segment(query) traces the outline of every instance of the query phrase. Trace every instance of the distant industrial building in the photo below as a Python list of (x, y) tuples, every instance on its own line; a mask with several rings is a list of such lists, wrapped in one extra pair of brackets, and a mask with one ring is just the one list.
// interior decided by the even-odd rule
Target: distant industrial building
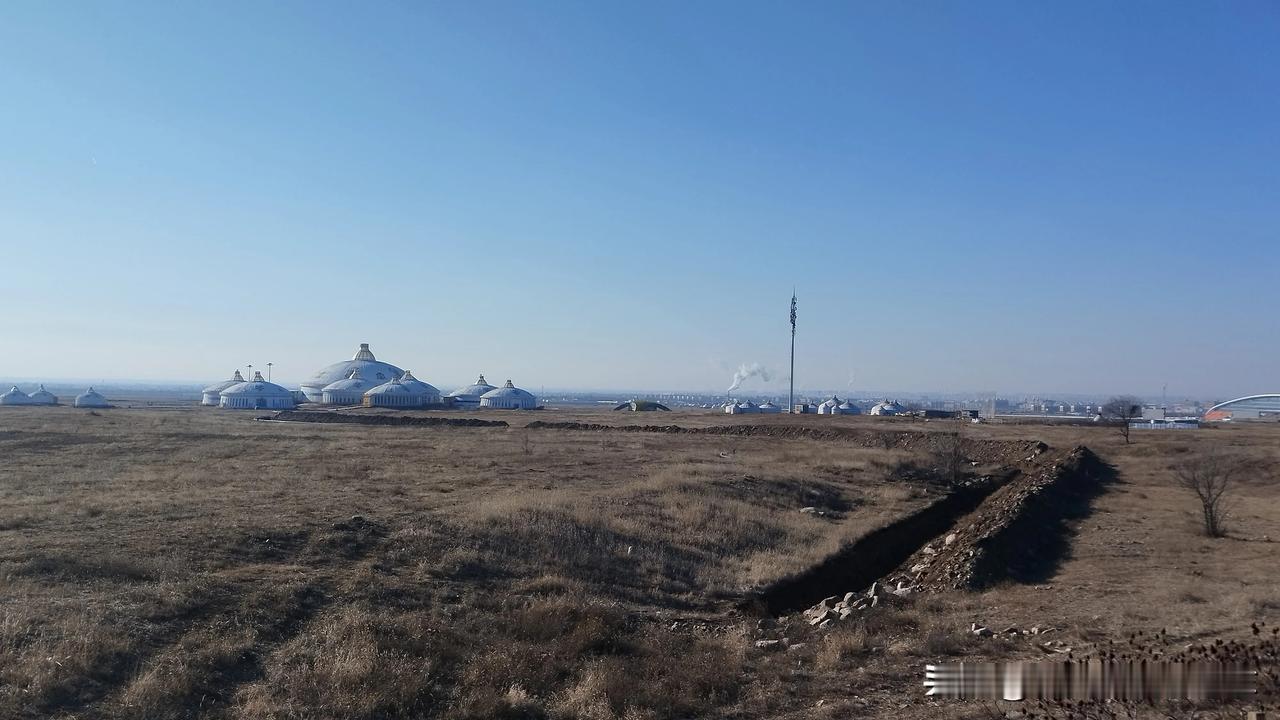
[(1208, 421), (1272, 420), (1280, 420), (1280, 394), (1262, 394), (1243, 397), (1217, 404), (1205, 412), (1203, 420)]

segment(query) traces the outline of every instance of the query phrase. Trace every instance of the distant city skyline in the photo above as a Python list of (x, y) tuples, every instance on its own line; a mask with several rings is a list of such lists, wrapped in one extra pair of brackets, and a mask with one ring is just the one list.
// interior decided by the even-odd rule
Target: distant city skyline
[(799, 296), (796, 387), (886, 387), (908, 392), (1135, 394), (1219, 399), (1280, 390), (1280, 135), (1280, 96), (1272, 90), (1280, 53), (1280, 5), (1248, 0), (1226, 4), (818, 3), (798, 8), (756, 3), (535, 4), (137, 3), (17, 3), (0, 26), (0, 252), (0, 303), (7, 308), (0, 375), (55, 383), (59, 378), (213, 382), (248, 364), (275, 362), (275, 379), (295, 384), (368, 341), (376, 354), (434, 383), (470, 382), (478, 372), (528, 388), (728, 388), (739, 365), (756, 363), (772, 372), (768, 387), (786, 390), (792, 286)]

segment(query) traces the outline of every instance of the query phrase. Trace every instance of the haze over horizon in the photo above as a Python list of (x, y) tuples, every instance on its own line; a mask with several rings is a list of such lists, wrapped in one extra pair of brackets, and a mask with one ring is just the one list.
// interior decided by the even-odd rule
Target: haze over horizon
[(261, 4), (13, 4), (0, 28), (0, 259), (6, 266), (0, 299), (9, 310), (0, 377), (219, 380), (249, 363), (275, 362), (277, 379), (299, 380), (369, 342), (377, 356), (438, 385), (485, 374), (529, 388), (726, 388), (740, 363), (760, 362), (775, 378), (745, 389), (786, 387), (791, 286), (800, 297), (796, 386), (950, 391), (1121, 393), (1219, 398), (1278, 391), (1280, 271), (1279, 5), (1263, 2), (1185, 5), (1085, 2), (1050, 7), (1023, 3), (782, 6), (714, 3), (417, 5)]

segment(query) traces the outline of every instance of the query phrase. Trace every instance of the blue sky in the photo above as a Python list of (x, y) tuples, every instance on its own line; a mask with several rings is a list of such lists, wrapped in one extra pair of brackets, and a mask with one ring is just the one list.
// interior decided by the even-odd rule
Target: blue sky
[(797, 384), (896, 390), (1122, 392), (1220, 396), (1278, 390), (1280, 289), (1280, 6), (1272, 2), (872, 3), (21, 3), (0, 10), (0, 301), (8, 310), (0, 376), (214, 380), (247, 363), (275, 362), (279, 378), (298, 379), (369, 341), (380, 356), (444, 386), (483, 373), (533, 387), (724, 388), (739, 362), (761, 362), (777, 377), (748, 387), (785, 387), (791, 285), (801, 299)]

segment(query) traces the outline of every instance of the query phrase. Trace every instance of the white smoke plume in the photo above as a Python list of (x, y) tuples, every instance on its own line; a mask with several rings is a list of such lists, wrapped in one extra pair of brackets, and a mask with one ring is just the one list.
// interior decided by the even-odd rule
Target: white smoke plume
[(758, 363), (753, 362), (749, 364), (743, 364), (739, 366), (738, 370), (734, 373), (732, 383), (726, 392), (732, 392), (738, 389), (745, 380), (752, 377), (758, 377), (763, 381), (768, 382), (771, 378), (771, 373), (765, 368)]

